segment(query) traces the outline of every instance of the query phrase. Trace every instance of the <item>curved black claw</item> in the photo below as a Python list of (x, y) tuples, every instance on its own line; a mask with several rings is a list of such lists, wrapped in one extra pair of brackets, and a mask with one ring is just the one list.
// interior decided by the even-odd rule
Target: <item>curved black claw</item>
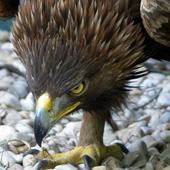
[(27, 151), (22, 155), (25, 156), (30, 154), (34, 155), (37, 155), (40, 151), (36, 149), (31, 149)]
[(43, 160), (39, 161), (37, 165), (36, 165), (34, 169), (37, 170), (41, 170), (45, 168), (48, 164), (48, 160)]
[(129, 151), (125, 145), (121, 143), (116, 143), (114, 144), (118, 145), (123, 153), (128, 154), (129, 152)]
[(85, 154), (82, 158), (83, 160), (83, 164), (84, 162), (85, 167), (87, 170), (91, 170), (92, 168), (93, 160), (90, 156), (86, 155)]

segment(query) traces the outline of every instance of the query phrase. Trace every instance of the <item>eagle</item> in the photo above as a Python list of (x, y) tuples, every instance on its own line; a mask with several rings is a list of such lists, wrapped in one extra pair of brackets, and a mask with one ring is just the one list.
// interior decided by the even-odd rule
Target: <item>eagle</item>
[(72, 150), (64, 153), (49, 154), (48, 151), (42, 151), (37, 154), (40, 160), (37, 169), (50, 168), (54, 168), (56, 165), (68, 163), (75, 164), (85, 163), (86, 168), (89, 169), (94, 166), (100, 164), (103, 159), (109, 156), (113, 156), (121, 160), (127, 150), (122, 145), (118, 144), (107, 146), (103, 145), (103, 134), (105, 121), (114, 126), (111, 114), (112, 110), (119, 111), (126, 103), (129, 89), (129, 81), (145, 75), (145, 71), (139, 69), (142, 63), (149, 58), (154, 58), (160, 60), (170, 60), (170, 1), (166, 0), (162, 1), (152, 0), (0, 0), (0, 19), (4, 20), (15, 15), (16, 17), (12, 30), (13, 37), (12, 40), (16, 53), (26, 68), (26, 79), (30, 89), (36, 100), (34, 131), (37, 143), (41, 146), (42, 140), (51, 128), (61, 119), (79, 109), (83, 110), (82, 126), (80, 132), (79, 145)]

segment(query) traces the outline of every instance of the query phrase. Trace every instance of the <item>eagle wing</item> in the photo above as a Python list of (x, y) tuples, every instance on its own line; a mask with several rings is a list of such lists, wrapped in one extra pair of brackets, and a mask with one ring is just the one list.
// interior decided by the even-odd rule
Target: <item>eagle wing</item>
[(157, 42), (165, 46), (170, 47), (170, 1), (168, 0), (158, 1), (160, 0), (142, 0), (141, 2), (141, 6), (140, 8), (143, 24), (149, 36)]

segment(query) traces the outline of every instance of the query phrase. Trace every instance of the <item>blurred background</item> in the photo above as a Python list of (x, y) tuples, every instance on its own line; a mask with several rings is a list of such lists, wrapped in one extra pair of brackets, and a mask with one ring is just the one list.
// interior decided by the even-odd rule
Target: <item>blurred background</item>
[(0, 21), (0, 28), (1, 30), (5, 30), (10, 31), (12, 25), (12, 21), (13, 23), (14, 19), (9, 19), (11, 20), (4, 21)]

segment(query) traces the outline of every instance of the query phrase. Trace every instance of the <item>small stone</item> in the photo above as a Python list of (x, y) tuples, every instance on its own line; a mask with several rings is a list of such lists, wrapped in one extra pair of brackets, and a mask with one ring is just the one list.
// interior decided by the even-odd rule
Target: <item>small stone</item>
[(33, 127), (33, 121), (29, 119), (23, 119), (18, 122), (18, 123), (22, 124), (26, 124), (32, 127)]
[(4, 43), (5, 42), (9, 41), (9, 32), (0, 30), (0, 42)]
[(144, 170), (154, 170), (154, 168), (152, 164), (150, 163), (146, 163), (145, 168), (144, 166)]
[(0, 133), (1, 131), (0, 136), (0, 141), (7, 140), (7, 141), (11, 139), (13, 134), (17, 133), (16, 132), (14, 128), (10, 126), (6, 125), (1, 125), (0, 128)]
[(33, 131), (32, 127), (27, 124), (17, 123), (19, 124), (16, 124), (15, 128), (18, 132), (27, 134), (28, 133), (33, 133)]
[(1, 81), (0, 86), (0, 90), (7, 90), (9, 88), (10, 84), (10, 83), (5, 81)]
[(33, 166), (35, 165), (37, 161), (35, 157), (33, 155), (29, 154), (30, 155), (26, 155), (23, 159), (23, 165), (24, 167)]
[(11, 126), (16, 125), (17, 122), (21, 120), (22, 120), (22, 118), (19, 113), (14, 110), (10, 109), (8, 109), (6, 110), (7, 114), (3, 121), (5, 123), (3, 124), (10, 125)]
[(6, 76), (2, 78), (1, 77), (0, 90), (7, 90), (11, 85), (12, 82), (13, 84), (14, 78), (10, 76)]
[(81, 111), (77, 111), (79, 112), (75, 112), (68, 117), (69, 120), (74, 121), (81, 121), (82, 119), (83, 112)]
[(120, 161), (113, 157), (109, 157), (107, 158), (106, 158), (102, 164), (103, 165), (108, 169), (106, 170), (111, 170), (116, 168), (120, 168), (121, 167), (120, 162)]
[(65, 126), (68, 122), (69, 124), (69, 120), (65, 118), (61, 119), (60, 123)]
[(55, 133), (60, 133), (63, 129), (62, 125), (60, 124), (56, 124), (53, 128), (55, 131)]
[(162, 107), (165, 107), (170, 106), (170, 93), (161, 93), (158, 98), (157, 100), (158, 104)]
[(9, 170), (24, 170), (24, 169), (21, 165), (17, 164), (16, 164), (12, 165), (12, 166), (7, 169)]
[(153, 131), (154, 130), (150, 127), (146, 126), (142, 126), (141, 129), (145, 136), (146, 135), (150, 135)]
[(128, 126), (129, 128), (133, 128), (134, 126), (134, 128), (137, 127), (146, 126), (147, 124), (147, 122), (145, 121), (141, 121), (133, 123)]
[(137, 101), (137, 105), (139, 106), (143, 106), (144, 105), (150, 101), (150, 96), (144, 95), (142, 95), (140, 99)]
[(20, 154), (16, 154), (12, 152), (11, 153), (12, 155), (15, 160), (16, 163), (20, 163), (21, 164), (23, 160), (23, 154), (22, 153)]
[(0, 152), (1, 162), (4, 166), (9, 166), (10, 167), (15, 164), (15, 160), (12, 155), (10, 151), (3, 151), (5, 152)]
[[(169, 158), (170, 160), (170, 153), (169, 155), (170, 151), (170, 147), (166, 148), (161, 154), (161, 159)], [(170, 161), (169, 164), (170, 166)]]
[(148, 148), (154, 146), (156, 142), (154, 138), (152, 136), (148, 135), (143, 137), (142, 136), (141, 140), (144, 141)]
[(166, 111), (168, 112), (165, 112), (161, 115), (160, 120), (162, 123), (170, 123), (170, 112)]
[(14, 133), (12, 136), (12, 139), (17, 139), (23, 141), (25, 141), (29, 143), (35, 143), (35, 139), (29, 134), (24, 133), (20, 132), (16, 132), (18, 133)]
[(161, 114), (159, 110), (159, 112), (155, 110), (151, 111), (153, 112), (150, 112), (151, 115), (155, 115), (153, 116), (152, 116), (150, 121), (148, 125), (153, 129), (157, 128), (157, 127), (160, 123), (160, 118)]
[(142, 121), (146, 121), (148, 123), (150, 121), (151, 117), (151, 115), (144, 115), (140, 117), (139, 120)]
[(23, 170), (34, 170), (36, 169), (32, 166), (28, 166), (23, 168), (25, 169)]
[(156, 85), (161, 82), (165, 79), (165, 75), (158, 73), (150, 73), (150, 75), (149, 73), (147, 77), (140, 85), (140, 87), (143, 89), (150, 88)]
[(1, 48), (2, 50), (10, 52), (10, 53), (13, 52), (13, 48), (14, 50), (12, 43), (8, 42), (4, 43), (1, 45)]
[(154, 167), (155, 169), (155, 167), (159, 161), (159, 155), (155, 154), (156, 155), (152, 155), (149, 160), (149, 161), (152, 165)]
[(161, 141), (162, 139), (160, 136), (160, 130), (156, 129), (155, 130), (152, 134), (151, 136), (157, 141)]
[(158, 150), (154, 147), (150, 147), (149, 149), (148, 147), (148, 154), (150, 158), (152, 155), (159, 155), (160, 154)]
[(140, 139), (143, 135), (141, 130), (140, 127), (130, 127), (132, 128), (128, 127), (130, 128), (123, 129), (116, 132), (116, 133), (118, 137), (118, 139), (122, 140), (123, 143), (127, 143), (127, 141), (132, 142)]
[[(32, 120), (31, 116), (29, 115), (33, 113), (31, 112), (25, 111), (20, 111), (19, 114), (25, 119), (31, 119)], [(35, 118), (35, 113), (34, 114), (33, 112), (34, 116)], [(33, 117), (33, 119), (34, 119), (34, 118)]]
[(142, 141), (138, 140), (140, 141), (135, 141), (135, 142), (129, 145), (128, 144), (128, 148), (131, 152), (138, 151), (144, 156), (146, 157), (147, 155), (147, 148), (146, 144)]
[(78, 165), (79, 169), (80, 170), (85, 170), (85, 165), (84, 164), (80, 164)]
[[(97, 166), (93, 168), (91, 169), (93, 170), (106, 170), (108, 169), (104, 166)], [(108, 170), (110, 170), (109, 168)]]
[(26, 96), (28, 92), (27, 86), (26, 82), (22, 81), (17, 81), (13, 83), (13, 84), (9, 89), (10, 92), (14, 94), (19, 96), (21, 98), (27, 97)]
[(123, 164), (125, 167), (129, 167), (133, 165), (133, 163), (137, 161), (137, 160), (140, 156), (141, 155), (137, 152), (132, 152), (128, 153), (126, 156), (125, 154), (125, 158), (123, 160)]
[(18, 155), (17, 156), (21, 153), (23, 153), (27, 151), (30, 147), (29, 144), (25, 143), (27, 142), (21, 141), (20, 142), (17, 138), (17, 140), (13, 140), (9, 142), (8, 143), (8, 149), (14, 153)]
[(35, 103), (34, 105), (34, 101), (33, 96), (30, 92), (25, 99), (21, 99), (20, 101), (22, 108), (28, 111), (33, 111), (34, 109)]
[(4, 91), (0, 91), (0, 103), (3, 104), (7, 105), (8, 106), (13, 108), (18, 109), (20, 108), (20, 104), (18, 98), (15, 96), (9, 93)]
[(148, 153), (146, 144), (142, 141), (137, 141), (133, 143), (128, 146), (128, 148), (130, 151), (130, 153), (125, 156), (125, 163), (127, 164), (124, 164), (129, 166), (127, 167), (132, 166), (138, 168), (145, 166), (146, 163), (148, 159)]
[(9, 72), (5, 69), (0, 69), (0, 79), (5, 78), (3, 77), (9, 76)]
[(164, 142), (169, 143), (170, 143), (170, 131), (167, 130), (162, 132), (161, 131), (160, 136)]
[(79, 170), (77, 168), (69, 164), (65, 165), (62, 165), (56, 166), (54, 170)]
[(170, 130), (170, 123), (162, 123), (164, 124), (160, 124), (157, 128), (161, 130), (161, 131)]
[(62, 134), (63, 134), (68, 137), (75, 137), (76, 135), (76, 133), (78, 133), (80, 129), (81, 125), (81, 122), (71, 122), (67, 123), (65, 128), (63, 129)]
[(168, 166), (163, 169), (164, 170), (170, 170), (170, 166)]

